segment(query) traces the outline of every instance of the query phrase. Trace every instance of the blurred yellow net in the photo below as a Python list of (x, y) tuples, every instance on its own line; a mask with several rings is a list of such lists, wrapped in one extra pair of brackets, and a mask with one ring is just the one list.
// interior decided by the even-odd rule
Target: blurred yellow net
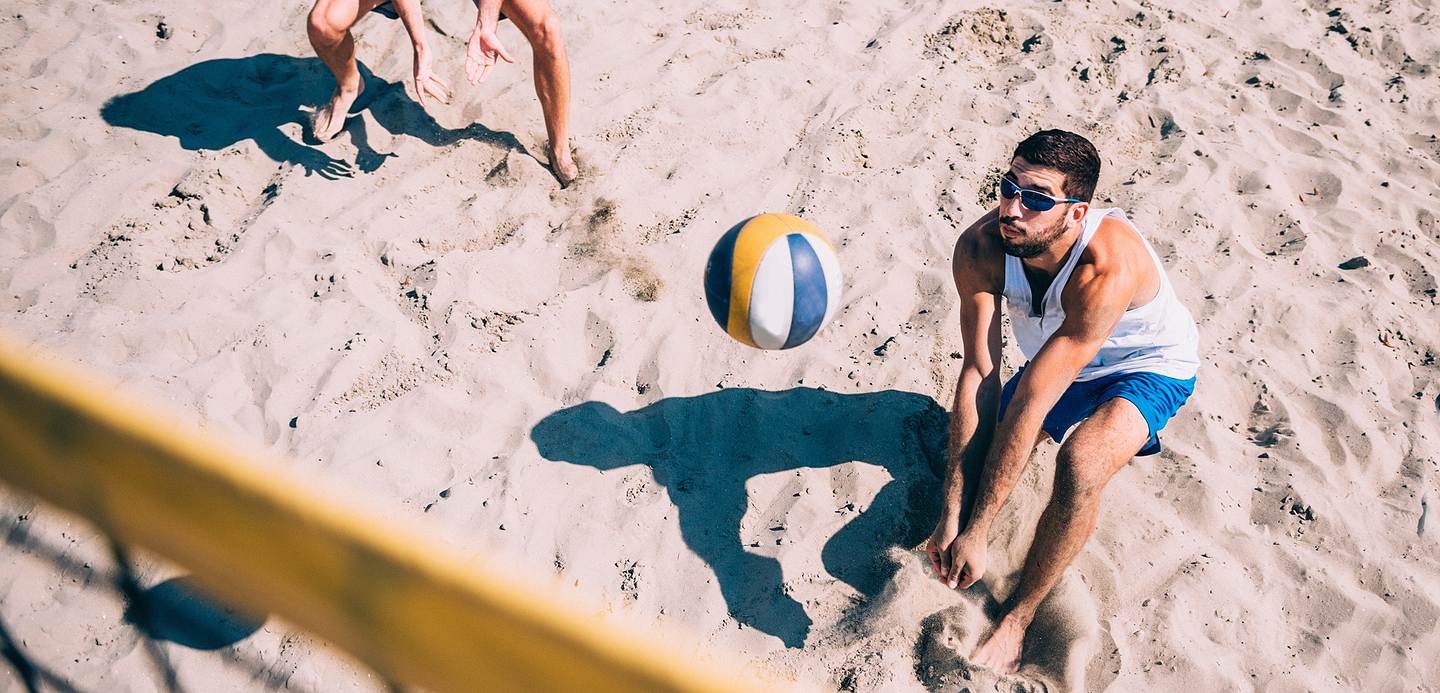
[(444, 546), (417, 532), (382, 524), (309, 492), (275, 463), (245, 456), (97, 386), (97, 382), (0, 341), (0, 481), (89, 519), (116, 543), (141, 545), (189, 569), (199, 583), (228, 603), (258, 613), (273, 613), (338, 645), (390, 680), (438, 691), (505, 690), (626, 690), (721, 691), (756, 690), (759, 684), (745, 668), (700, 661), (658, 638), (569, 612), (531, 586), (448, 556)]

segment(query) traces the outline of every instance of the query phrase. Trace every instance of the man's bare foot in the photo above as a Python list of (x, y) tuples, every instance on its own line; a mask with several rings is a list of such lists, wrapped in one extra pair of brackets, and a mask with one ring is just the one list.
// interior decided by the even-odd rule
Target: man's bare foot
[(317, 140), (324, 142), (334, 138), (343, 128), (351, 108), (357, 101), (365, 89), (364, 80), (360, 80), (357, 87), (353, 89), (338, 88), (327, 105), (316, 110), (312, 119), (312, 132)]
[(552, 147), (549, 153), (551, 170), (563, 188), (569, 187), (579, 176), (578, 168), (571, 155), (568, 147), (558, 150)]
[(1007, 616), (999, 624), (986, 640), (979, 645), (969, 659), (974, 664), (1006, 674), (1017, 672), (1026, 629), (1026, 625), (1022, 625), (1017, 620)]

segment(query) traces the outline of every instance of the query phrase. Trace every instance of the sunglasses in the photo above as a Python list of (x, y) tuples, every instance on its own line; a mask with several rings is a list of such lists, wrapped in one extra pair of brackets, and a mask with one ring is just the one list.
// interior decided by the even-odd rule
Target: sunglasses
[(1013, 199), (1018, 193), (1022, 205), (1025, 209), (1036, 212), (1044, 212), (1049, 210), (1059, 203), (1068, 203), (1085, 202), (1081, 200), (1072, 198), (1056, 198), (1044, 193), (1034, 190), (1022, 188), (1007, 178), (1002, 177), (998, 184), (998, 193), (1002, 199)]

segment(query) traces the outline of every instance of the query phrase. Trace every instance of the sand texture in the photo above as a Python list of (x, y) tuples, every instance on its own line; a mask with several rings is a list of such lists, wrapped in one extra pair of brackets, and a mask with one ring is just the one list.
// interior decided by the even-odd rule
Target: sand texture
[[(507, 23), (499, 35), (516, 59), (478, 88), (462, 84), (470, 3), (426, 3), (437, 69), (457, 90), (452, 102), (422, 109), (409, 89), (410, 47), (398, 23), (368, 18), (356, 30), (359, 54), (379, 98), (332, 143), (306, 142), (306, 110), (327, 98), (333, 81), (305, 42), (305, 3), (15, 1), (0, 18), (0, 329), (28, 345), (105, 374), (133, 393), (224, 435), (287, 457), (334, 500), (427, 525), (457, 556), (559, 577), (606, 610), (688, 631), (700, 650), (732, 650), (775, 676), (848, 691), (1381, 691), (1440, 691), (1440, 221), (1440, 6), (1430, 0), (1311, 3), (1042, 2), (997, 8), (968, 2), (557, 1), (573, 66), (573, 134), (582, 181), (563, 191), (543, 166), (545, 139), (526, 41)], [(1043, 443), (996, 525), (986, 583), (957, 593), (935, 582), (916, 547), (934, 526), (948, 410), (963, 357), (950, 257), (957, 233), (992, 205), (994, 180), (1020, 138), (1047, 126), (1085, 133), (1105, 159), (1096, 204), (1122, 207), (1154, 244), (1202, 336), (1198, 390), (1164, 432), (1165, 453), (1133, 462), (1107, 487), (1096, 532), (1035, 620), (1019, 675), (1000, 678), (965, 663), (1013, 583), (1052, 482), (1056, 445)], [(184, 570), (137, 552), (134, 579), (177, 613), (201, 612), (184, 627), (128, 620), (107, 545), (88, 525), (9, 492), (0, 501), (0, 622), (44, 676), (81, 690), (164, 690), (165, 666), (185, 690), (384, 690), (376, 675), (278, 620), (208, 612), (185, 591)], [(801, 215), (833, 238), (847, 279), (840, 313), (809, 344), (783, 353), (739, 346), (710, 319), (700, 278), (712, 244), (734, 223), (765, 210)], [(19, 673), (0, 666), (0, 691), (24, 690)], [(1007, 346), (1005, 374), (1023, 363)]]

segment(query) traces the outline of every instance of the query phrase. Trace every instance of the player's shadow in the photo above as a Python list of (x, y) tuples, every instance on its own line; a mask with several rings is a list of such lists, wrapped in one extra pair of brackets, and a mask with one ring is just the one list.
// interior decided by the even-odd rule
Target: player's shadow
[(875, 596), (892, 574), (895, 566), (884, 558), (887, 546), (914, 546), (930, 532), (938, 516), (938, 471), (943, 465), (948, 418), (944, 409), (928, 396), (894, 390), (846, 395), (806, 387), (777, 392), (730, 388), (696, 397), (668, 398), (624, 414), (601, 402), (586, 402), (548, 415), (530, 433), (543, 458), (606, 470), (646, 464), (676, 506), (681, 533), (691, 549), (714, 570), (731, 615), (738, 621), (780, 638), (789, 647), (802, 647), (812, 622), (801, 604), (785, 593), (779, 561), (742, 545), (739, 528), (748, 508), (746, 481), (755, 476), (805, 468), (831, 468), (853, 461), (882, 466), (892, 478), (868, 504), (849, 508), (843, 499), (835, 499), (833, 511), (853, 518), (824, 545), (821, 558), (827, 572), (865, 595)]
[[(99, 111), (107, 124), (176, 137), (183, 149), (217, 151), (250, 139), (273, 161), (300, 165), (307, 173), (329, 178), (352, 175), (355, 168), (368, 172), (377, 169), (392, 154), (377, 152), (370, 146), (362, 119), (352, 119), (347, 126), (359, 151), (355, 165), (333, 157), (309, 143), (294, 140), (280, 128), (293, 123), (302, 124), (309, 138), (309, 114), (300, 108), (325, 103), (335, 86), (332, 76), (318, 59), (265, 53), (243, 58), (206, 60), (154, 81), (138, 91), (119, 95), (106, 102)], [(529, 155), (512, 133), (491, 130), (477, 123), (461, 129), (445, 129), (405, 92), (404, 85), (378, 78), (361, 62), (359, 66), (370, 94), (363, 96), (375, 121), (390, 133), (414, 137), (434, 146), (444, 146), (469, 138)]]

